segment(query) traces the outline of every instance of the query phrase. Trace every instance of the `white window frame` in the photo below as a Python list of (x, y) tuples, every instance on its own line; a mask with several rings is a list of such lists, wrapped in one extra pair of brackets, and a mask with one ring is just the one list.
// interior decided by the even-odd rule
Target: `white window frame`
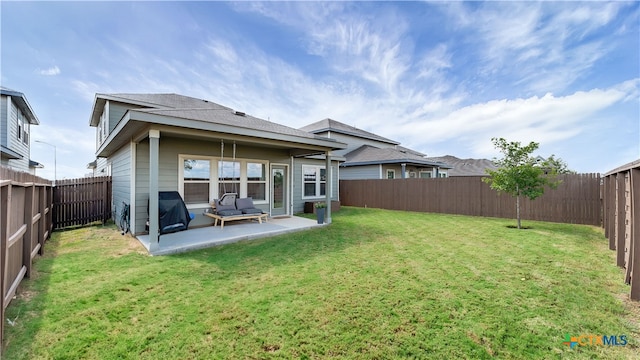
[(16, 120), (17, 118), (17, 139), (22, 141), (23, 139), (24, 119), (24, 117), (21, 110), (20, 109), (16, 107), (17, 112)]
[[(424, 179), (429, 178), (433, 178), (433, 171), (420, 171), (419, 173), (419, 177)], [(429, 176), (427, 177), (423, 177), (422, 175), (424, 174), (429, 174)]]
[[(214, 193), (214, 189), (213, 182), (218, 178), (213, 176), (217, 174), (217, 160), (210, 157), (205, 156), (191, 155), (182, 155), (182, 154), (178, 156), (178, 184), (179, 192), (182, 198), (185, 199), (184, 186), (185, 185), (184, 178), (184, 160), (204, 160), (209, 161), (209, 181), (191, 181), (188, 183), (209, 183), (209, 193), (211, 197)], [(208, 206), (208, 204), (202, 203), (193, 203), (191, 204), (186, 204), (187, 208), (191, 208), (200, 207), (203, 205)], [(210, 202), (212, 199), (209, 199)]]
[(107, 136), (108, 129), (107, 124), (108, 126), (109, 112), (109, 101), (106, 101), (104, 107), (102, 114), (101, 114), (99, 123), (97, 129), (97, 139), (98, 147), (106, 140)]
[[(302, 199), (315, 199), (324, 198), (327, 196), (321, 194), (321, 184), (325, 182), (325, 191), (329, 191), (329, 194), (331, 194), (331, 188), (327, 184), (332, 182), (327, 182), (326, 176), (328, 175), (325, 170), (325, 181), (322, 181), (321, 176), (321, 170), (327, 169), (324, 165), (313, 165), (303, 164), (302, 167), (302, 190), (301, 188)], [(311, 196), (305, 195), (305, 178), (304, 180), (305, 169), (310, 169), (308, 168), (312, 168), (316, 170), (315, 191), (315, 195)]]
[(448, 176), (448, 172), (441, 172), (440, 170), (439, 175), (439, 177), (442, 178), (447, 178)]
[[(396, 174), (395, 169), (387, 169), (386, 172), (386, 179), (396, 179), (395, 172)], [(392, 174), (392, 177), (389, 177), (389, 174)]]
[[(251, 160), (246, 160), (244, 167), (241, 162), (241, 174), (243, 169), (243, 167), (246, 172), (246, 185), (245, 187), (248, 195), (248, 188), (249, 184), (264, 184), (265, 192), (265, 199), (257, 199), (259, 200), (253, 199), (255, 203), (269, 203), (270, 201), (269, 192), (267, 188), (268, 184), (268, 177), (270, 176), (269, 171), (269, 165), (267, 161)], [(249, 180), (248, 171), (248, 163), (258, 164), (262, 164), (263, 176), (263, 180)], [(242, 184), (242, 175), (241, 177), (241, 186)]]
[[(233, 159), (210, 156), (183, 154), (178, 154), (178, 191), (184, 200), (184, 160), (188, 159), (201, 160), (208, 160), (210, 164), (209, 194), (211, 198), (208, 203), (198, 203), (186, 204), (188, 209), (210, 207), (210, 202), (222, 195), (218, 193), (220, 181), (219, 182), (218, 171), (219, 161), (231, 162), (235, 161), (240, 163), (240, 186), (238, 195), (240, 198), (247, 197), (247, 185), (249, 182), (254, 183), (259, 183), (262, 181), (249, 181), (247, 175), (247, 163), (259, 163), (264, 164), (264, 169), (269, 169), (269, 160), (239, 158)], [(268, 174), (265, 174), (265, 181), (261, 182), (265, 184), (265, 200), (258, 200), (254, 199), (253, 203), (257, 205), (264, 204), (270, 204), (270, 183)]]

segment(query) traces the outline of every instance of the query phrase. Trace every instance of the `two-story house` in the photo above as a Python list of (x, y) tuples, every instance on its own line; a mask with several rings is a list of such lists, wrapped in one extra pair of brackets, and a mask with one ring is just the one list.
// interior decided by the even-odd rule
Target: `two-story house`
[[(178, 191), (191, 212), (197, 215), (189, 226), (203, 226), (211, 223), (212, 219), (201, 214), (210, 206), (210, 202), (228, 192), (236, 193), (241, 197), (251, 197), (255, 205), (272, 216), (287, 216), (302, 211), (306, 202), (338, 200), (338, 161), (332, 158), (331, 152), (343, 149), (346, 145), (330, 138), (322, 137), (255, 117), (209, 101), (176, 94), (96, 94), (89, 125), (96, 128), (96, 161), (90, 164), (97, 174), (111, 174), (113, 183), (113, 204), (118, 214), (123, 207), (123, 202), (131, 205), (131, 229), (134, 234), (145, 232), (145, 220), (150, 219), (150, 231), (158, 229), (156, 217), (150, 216), (151, 199), (157, 199), (159, 191)], [(150, 238), (158, 237), (158, 233), (150, 233)]]
[(19, 171), (27, 172), (35, 174), (35, 168), (41, 168), (42, 165), (34, 161), (30, 160), (30, 125), (39, 125), (39, 121), (34, 112), (26, 97), (23, 93), (0, 86), (0, 165)]
[(302, 130), (347, 144), (347, 148), (333, 152), (333, 156), (345, 158), (340, 165), (340, 179), (346, 180), (365, 179), (427, 178), (446, 177), (451, 166), (446, 163), (427, 158), (425, 154), (403, 147), (398, 142), (346, 124), (328, 118), (300, 128)]

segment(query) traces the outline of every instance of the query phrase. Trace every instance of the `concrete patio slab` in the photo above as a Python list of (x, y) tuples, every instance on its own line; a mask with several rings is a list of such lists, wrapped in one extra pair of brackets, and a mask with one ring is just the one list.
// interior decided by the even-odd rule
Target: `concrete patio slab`
[[(257, 239), (324, 226), (319, 224), (314, 220), (293, 216), (291, 217), (275, 218), (271, 218), (266, 222), (260, 224), (256, 221), (236, 221), (225, 224), (224, 228), (210, 226), (206, 227), (191, 229), (184, 231), (161, 235), (159, 243), (159, 249), (149, 254), (154, 256), (161, 255), (168, 255), (190, 251), (232, 243)], [(149, 251), (150, 243), (149, 235), (138, 235), (137, 238), (145, 248)]]

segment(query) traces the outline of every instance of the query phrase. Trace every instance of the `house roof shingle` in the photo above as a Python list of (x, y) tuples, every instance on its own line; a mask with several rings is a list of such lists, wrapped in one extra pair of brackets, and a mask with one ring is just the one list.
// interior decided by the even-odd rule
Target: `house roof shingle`
[[(107, 100), (127, 104), (128, 109), (121, 119), (127, 119), (118, 123), (107, 139), (97, 151), (97, 155), (103, 157), (107, 156), (120, 147), (129, 136), (133, 136), (136, 132), (144, 130), (145, 124), (151, 123), (201, 131), (205, 134), (217, 132), (246, 136), (250, 138), (281, 142), (296, 147), (297, 156), (308, 155), (323, 151), (324, 148), (339, 149), (344, 149), (347, 145), (335, 140), (269, 121), (257, 118), (221, 105), (209, 101), (176, 94), (96, 94), (90, 121), (90, 126), (98, 127)], [(125, 136), (119, 136), (125, 131)]]
[[(97, 98), (136, 104), (142, 107), (134, 111), (186, 119), (196, 120), (213, 123), (289, 135), (308, 138), (318, 138), (314, 134), (251, 116), (222, 105), (209, 101), (177, 94), (96, 94)], [(91, 122), (97, 125), (100, 115), (100, 107), (95, 107)]]
[(346, 160), (343, 166), (353, 166), (375, 164), (406, 163), (416, 165), (435, 166), (447, 169), (451, 167), (448, 164), (423, 157), (410, 152), (405, 152), (392, 148), (378, 148), (368, 145), (363, 145), (358, 148), (345, 155)]
[(0, 94), (12, 97), (12, 102), (15, 102), (16, 104), (22, 111), (25, 115), (29, 123), (33, 125), (39, 125), (40, 122), (28, 101), (24, 93), (15, 90), (0, 86)]
[(435, 161), (445, 162), (453, 167), (448, 172), (449, 176), (487, 176), (486, 169), (495, 170), (497, 167), (494, 162), (488, 159), (475, 159), (471, 158), (465, 159), (461, 159), (451, 155), (448, 155), (440, 157), (435, 157), (429, 158)]
[(300, 130), (316, 134), (329, 131), (378, 141), (395, 145), (399, 145), (400, 143), (395, 141), (372, 133), (340, 122), (329, 118), (327, 118), (300, 128)]

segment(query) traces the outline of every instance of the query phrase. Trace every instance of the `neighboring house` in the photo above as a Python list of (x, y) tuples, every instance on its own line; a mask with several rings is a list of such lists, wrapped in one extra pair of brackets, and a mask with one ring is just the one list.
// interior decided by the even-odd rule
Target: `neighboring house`
[(43, 166), (37, 162), (30, 160), (30, 125), (39, 125), (39, 121), (24, 94), (20, 92), (0, 86), (0, 165), (19, 171), (28, 172), (35, 175), (35, 168), (42, 168)]
[(475, 176), (488, 176), (486, 170), (496, 170), (497, 167), (493, 161), (488, 159), (462, 159), (449, 155), (431, 158), (434, 160), (444, 162), (452, 166), (448, 173), (450, 177)]
[(427, 158), (425, 154), (400, 146), (400, 143), (332, 119), (325, 119), (301, 128), (303, 130), (321, 136), (339, 141), (348, 144), (346, 149), (333, 152), (334, 156), (345, 157), (340, 166), (340, 179), (379, 179), (447, 177), (448, 171), (451, 167), (446, 163)]
[(240, 197), (252, 197), (256, 206), (273, 216), (288, 215), (303, 211), (305, 201), (338, 200), (337, 162), (331, 158), (331, 151), (343, 149), (347, 146), (333, 139), (317, 137), (309, 133), (250, 116), (242, 112), (205, 100), (174, 94), (96, 94), (89, 125), (96, 128), (96, 162), (88, 165), (96, 175), (111, 175), (113, 183), (113, 204), (118, 217), (124, 202), (131, 205), (131, 228), (133, 233), (144, 233), (147, 217), (150, 222), (150, 238), (157, 237), (157, 219), (147, 213), (153, 211), (158, 191), (179, 191), (189, 210), (196, 215), (190, 226), (210, 225), (212, 219), (202, 215), (212, 201), (227, 192), (237, 192)]

